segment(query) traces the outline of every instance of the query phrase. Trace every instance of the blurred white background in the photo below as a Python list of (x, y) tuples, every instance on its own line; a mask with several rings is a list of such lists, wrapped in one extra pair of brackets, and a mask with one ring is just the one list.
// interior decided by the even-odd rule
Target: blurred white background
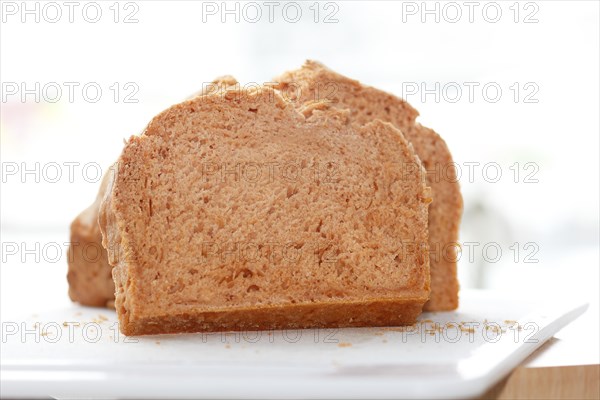
[[(125, 137), (139, 133), (155, 114), (190, 95), (217, 76), (231, 73), (241, 82), (267, 82), (285, 70), (297, 68), (308, 58), (318, 60), (340, 73), (406, 98), (421, 114), (420, 121), (443, 135), (463, 173), (461, 181), (465, 205), (461, 236), (462, 242), (477, 242), (471, 261), (464, 251), (459, 265), (462, 287), (483, 287), (515, 292), (549, 293), (553, 296), (584, 296), (597, 305), (599, 273), (599, 2), (588, 1), (480, 2), (471, 10), (465, 3), (380, 1), (296, 2), (282, 13), (287, 3), (280, 2), (270, 23), (266, 3), (237, 2), (239, 23), (235, 14), (223, 14), (224, 7), (235, 11), (236, 2), (149, 1), (96, 3), (103, 14), (95, 24), (84, 19), (94, 19), (96, 9), (81, 1), (73, 13), (73, 22), (69, 21), (68, 8), (58, 1), (62, 16), (55, 24), (56, 10), (42, 2), (26, 2), (32, 14), (24, 13), (22, 2), (3, 2), (0, 34), (2, 191), (0, 196), (2, 243), (67, 242), (69, 222), (94, 199), (98, 187), (93, 167), (83, 174), (84, 164), (107, 166), (118, 157)], [(69, 302), (66, 293), (66, 257), (54, 262), (33, 263), (33, 256), (21, 263), (21, 254), (9, 256), (3, 250), (1, 289), (3, 313), (10, 312), (15, 302)], [(29, 271), (30, 280), (16, 282), (5, 275), (10, 268)], [(481, 247), (490, 241), (503, 250), (497, 261), (492, 248), (486, 261)], [(87, 95), (94, 98), (94, 86), (103, 90), (97, 103), (83, 97), (82, 86), (92, 86)], [(483, 165), (496, 162), (503, 174), (496, 183), (494, 168), (483, 174)], [(56, 171), (48, 163), (61, 164), (62, 178), (52, 184)], [(23, 174), (23, 168), (34, 169), (39, 162), (39, 182), (34, 174)], [(74, 182), (69, 182), (67, 163), (74, 162)], [(262, 18), (254, 24), (255, 4), (262, 9)], [(471, 180), (468, 175), (468, 163), (477, 163)], [(297, 7), (303, 12), (299, 21), (292, 23)], [(56, 87), (62, 88), (62, 96), (55, 103)], [(71, 102), (68, 84), (74, 88)]]

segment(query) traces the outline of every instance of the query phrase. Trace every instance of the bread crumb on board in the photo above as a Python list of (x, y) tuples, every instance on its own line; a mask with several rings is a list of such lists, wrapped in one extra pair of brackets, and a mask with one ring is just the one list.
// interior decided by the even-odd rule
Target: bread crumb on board
[(343, 348), (347, 347), (351, 347), (352, 345), (351, 343), (345, 342), (340, 342), (338, 345), (338, 347)]

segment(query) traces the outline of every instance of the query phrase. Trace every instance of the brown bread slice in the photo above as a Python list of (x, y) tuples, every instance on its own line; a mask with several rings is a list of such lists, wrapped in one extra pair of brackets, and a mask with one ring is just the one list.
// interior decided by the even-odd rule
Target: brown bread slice
[(453, 310), (458, 307), (458, 284), (456, 267), (459, 226), (462, 214), (463, 202), (450, 151), (442, 138), (432, 130), (417, 123), (418, 112), (405, 101), (388, 93), (365, 85), (337, 73), (314, 61), (308, 61), (300, 69), (286, 73), (274, 80), (279, 83), (276, 87), (283, 91), (284, 97), (297, 107), (303, 109), (310, 102), (328, 100), (336, 107), (351, 110), (353, 121), (357, 124), (364, 124), (375, 118), (391, 123), (398, 127), (413, 147), (427, 171), (427, 184), (431, 187), (433, 200), (429, 210), (429, 233), (431, 276), (431, 297), (423, 309), (433, 311)]
[[(87, 306), (105, 306), (109, 308), (114, 308), (115, 288), (112, 276), (112, 268), (108, 262), (107, 253), (102, 244), (102, 235), (97, 222), (100, 203), (108, 182), (108, 177), (106, 174), (103, 179), (95, 202), (78, 215), (72, 223), (70, 228), (71, 234), (71, 244), (68, 251), (68, 271), (67, 278), (69, 285), (69, 296), (71, 300)], [(238, 82), (232, 77), (227, 75), (215, 79), (208, 85), (191, 97), (213, 93), (217, 93), (227, 87)]]
[(112, 269), (108, 262), (107, 252), (102, 245), (102, 237), (98, 222), (98, 213), (100, 204), (109, 180), (106, 173), (102, 180), (99, 191), (95, 202), (77, 216), (70, 226), (70, 246), (67, 254), (68, 266), (67, 278), (69, 285), (69, 296), (71, 300), (87, 306), (108, 307), (114, 307), (114, 284), (111, 273)]
[[(116, 285), (116, 307), (122, 332), (128, 335), (227, 330), (401, 325), (414, 323), (429, 295), (429, 261), (427, 249), (427, 208), (431, 199), (421, 174), (421, 166), (410, 145), (393, 125), (374, 120), (361, 127), (351, 124), (347, 112), (323, 107), (299, 113), (271, 87), (250, 91), (228, 90), (223, 94), (202, 96), (171, 107), (153, 119), (141, 136), (131, 137), (119, 159), (118, 169), (101, 205), (99, 221)], [(417, 173), (403, 174), (399, 163), (417, 163)]]

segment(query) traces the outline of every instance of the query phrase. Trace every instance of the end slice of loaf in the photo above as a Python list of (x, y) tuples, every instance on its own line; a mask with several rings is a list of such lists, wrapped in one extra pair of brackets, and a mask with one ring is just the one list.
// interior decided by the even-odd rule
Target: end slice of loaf
[(427, 184), (431, 187), (433, 200), (429, 210), (429, 236), (431, 271), (431, 297), (423, 309), (433, 311), (453, 310), (458, 307), (458, 284), (456, 267), (459, 226), (462, 214), (463, 204), (451, 154), (445, 142), (436, 132), (417, 123), (418, 112), (405, 101), (395, 96), (341, 75), (314, 61), (308, 61), (298, 70), (287, 72), (274, 80), (279, 83), (276, 87), (283, 91), (284, 97), (301, 110), (314, 103), (329, 102), (335, 107), (351, 110), (353, 121), (360, 126), (376, 118), (393, 124), (401, 130), (414, 149), (427, 171)]
[(413, 324), (429, 296), (430, 287), (427, 223), (429, 191), (419, 173), (403, 174), (399, 163), (415, 163), (421, 172), (420, 163), (410, 145), (393, 125), (376, 120), (360, 127), (350, 122), (348, 112), (322, 107), (301, 115), (271, 87), (251, 91), (227, 90), (219, 94), (200, 96), (172, 107), (154, 118), (141, 136), (130, 138), (119, 159), (118, 169), (101, 205), (99, 221), (116, 285), (116, 307), (122, 332), (131, 335), (205, 331), (400, 325)]
[(111, 273), (112, 269), (108, 262), (107, 252), (102, 245), (102, 236), (98, 222), (98, 214), (101, 201), (110, 179), (107, 172), (103, 178), (95, 202), (77, 216), (70, 226), (70, 246), (67, 254), (68, 266), (67, 278), (69, 285), (69, 296), (71, 300), (87, 306), (106, 307), (114, 307), (114, 298), (115, 288)]

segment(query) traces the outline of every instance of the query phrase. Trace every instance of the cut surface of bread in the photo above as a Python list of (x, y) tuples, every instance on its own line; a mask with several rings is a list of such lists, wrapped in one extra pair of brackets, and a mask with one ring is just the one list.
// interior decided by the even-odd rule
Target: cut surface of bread
[[(206, 331), (361, 326), (412, 325), (430, 294), (429, 254), (427, 248), (427, 212), (430, 194), (413, 148), (393, 125), (375, 120), (360, 126), (352, 123), (348, 112), (324, 106), (300, 114), (272, 88), (262, 87), (255, 90), (230, 90), (194, 98), (172, 107), (155, 117), (141, 136), (131, 136), (118, 161), (114, 177), (100, 207), (100, 225), (116, 285), (116, 307), (122, 332), (129, 335)], [(400, 164), (416, 163), (418, 173), (404, 174)]]
[(416, 153), (427, 171), (427, 184), (431, 187), (433, 200), (429, 209), (429, 237), (431, 272), (431, 297), (423, 309), (431, 311), (453, 310), (458, 307), (458, 284), (456, 267), (458, 243), (458, 234), (463, 205), (460, 189), (451, 154), (444, 140), (432, 130), (417, 123), (418, 112), (405, 101), (390, 94), (341, 75), (314, 61), (307, 61), (304, 66), (297, 70), (288, 72), (275, 79), (279, 84), (275, 86), (283, 92), (283, 97), (300, 110), (327, 101), (334, 107), (351, 110), (353, 122), (360, 125), (376, 119), (391, 123), (400, 129), (406, 138), (413, 146)]
[(109, 180), (108, 173), (102, 179), (99, 191), (95, 202), (77, 216), (70, 226), (70, 246), (67, 254), (68, 266), (67, 278), (69, 285), (69, 296), (71, 300), (87, 306), (104, 307), (114, 308), (114, 298), (115, 288), (111, 273), (112, 269), (108, 262), (107, 252), (102, 245), (102, 235), (97, 221), (100, 204)]

